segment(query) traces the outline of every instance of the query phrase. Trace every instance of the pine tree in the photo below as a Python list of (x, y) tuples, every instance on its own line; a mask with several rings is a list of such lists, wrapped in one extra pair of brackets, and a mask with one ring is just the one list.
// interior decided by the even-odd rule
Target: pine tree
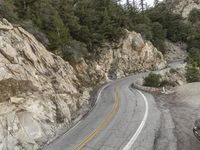
[(144, 13), (145, 9), (145, 0), (140, 0), (140, 5), (142, 13)]
[(0, 2), (0, 17), (3, 17), (9, 20), (10, 21), (16, 21), (18, 18), (17, 13), (15, 11), (16, 8), (14, 4), (13, 0), (3, 0), (1, 1)]
[(145, 10), (149, 10), (150, 8), (150, 6), (146, 1), (145, 6)]
[(132, 0), (132, 6), (133, 8), (137, 8), (137, 4), (135, 0)]
[(157, 6), (159, 4), (159, 0), (154, 0), (154, 6)]
[(129, 10), (131, 9), (130, 1), (128, 0), (126, 0), (126, 9)]

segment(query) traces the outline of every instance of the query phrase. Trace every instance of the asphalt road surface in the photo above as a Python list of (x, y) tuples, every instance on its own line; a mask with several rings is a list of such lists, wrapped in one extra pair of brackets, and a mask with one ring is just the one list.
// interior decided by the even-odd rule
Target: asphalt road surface
[(155, 104), (154, 99), (151, 95), (134, 89), (130, 88), (131, 83), (140, 76), (131, 76), (111, 83), (107, 86), (99, 93), (98, 98), (96, 105), (89, 115), (74, 127), (62, 136), (43, 149), (46, 150), (108, 150), (153, 150), (157, 131), (158, 132), (160, 124), (160, 113)]
[[(147, 93), (141, 92), (135, 89), (130, 88), (131, 83), (145, 75), (143, 73), (115, 81), (104, 87), (98, 95), (96, 106), (94, 108), (87, 117), (82, 120), (74, 127), (62, 136), (43, 149), (46, 150), (200, 150), (200, 142), (193, 136), (192, 128), (195, 120), (200, 118), (200, 99), (199, 101), (200, 93), (200, 83), (186, 85), (177, 89), (174, 94), (166, 95), (163, 94), (159, 95), (155, 95), (156, 100), (154, 100), (153, 96)], [(171, 63), (171, 68), (177, 68), (182, 67), (185, 63)], [(163, 73), (171, 69), (167, 68), (159, 72)]]

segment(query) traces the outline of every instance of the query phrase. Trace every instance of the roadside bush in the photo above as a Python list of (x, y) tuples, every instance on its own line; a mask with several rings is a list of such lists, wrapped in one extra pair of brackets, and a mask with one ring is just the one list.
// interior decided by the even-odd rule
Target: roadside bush
[(190, 49), (195, 48), (196, 48), (200, 49), (200, 30), (197, 30), (196, 33), (196, 35), (193, 35), (193, 39), (192, 37), (188, 42), (188, 51), (190, 51)]
[(161, 75), (152, 73), (151, 73), (146, 77), (144, 79), (144, 86), (155, 87), (160, 87), (161, 83)]
[(192, 23), (196, 23), (196, 22), (200, 21), (200, 10), (197, 9), (193, 9), (190, 13), (189, 15), (189, 19)]
[(198, 66), (196, 67), (200, 67), (200, 49), (196, 48), (192, 48), (189, 50), (189, 54), (187, 59), (189, 64), (196, 65)]
[(171, 81), (165, 80), (164, 80), (160, 83), (160, 87), (164, 87), (169, 86), (175, 87), (176, 85), (176, 83)]
[(186, 72), (185, 76), (188, 83), (196, 82), (200, 82), (200, 70), (197, 66), (193, 65), (194, 66), (187, 66)]

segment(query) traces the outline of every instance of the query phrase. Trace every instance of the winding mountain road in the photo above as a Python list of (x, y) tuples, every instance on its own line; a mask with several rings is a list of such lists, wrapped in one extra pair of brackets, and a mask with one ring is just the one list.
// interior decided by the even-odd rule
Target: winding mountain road
[(142, 75), (136, 75), (122, 79), (121, 79), (111, 83), (103, 88), (100, 92), (98, 96), (96, 105), (89, 115), (85, 118), (73, 128), (49, 145), (43, 149), (46, 150), (110, 150), (150, 150), (154, 148), (154, 142), (159, 125), (160, 113), (157, 108), (153, 98), (150, 94), (140, 92), (140, 91), (130, 88), (131, 83)]

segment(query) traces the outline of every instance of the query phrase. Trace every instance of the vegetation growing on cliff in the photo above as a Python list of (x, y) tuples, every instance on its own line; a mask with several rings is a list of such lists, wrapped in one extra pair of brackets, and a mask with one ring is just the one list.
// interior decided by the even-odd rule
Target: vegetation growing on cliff
[(141, 3), (139, 8), (135, 3), (135, 1), (132, 3), (128, 2), (122, 6), (119, 2), (121, 0), (36, 0), (0, 0), (0, 16), (4, 17), (10, 21), (21, 25), (30, 32), (31, 32), (52, 51), (62, 55), (65, 59), (70, 61), (77, 60), (81, 57), (85, 57), (89, 53), (96, 54), (96, 49), (101, 46), (106, 42), (117, 42), (125, 33), (125, 29), (134, 30), (142, 34), (142, 35), (146, 40), (150, 40), (161, 52), (165, 53), (165, 46), (164, 41), (166, 38), (174, 42), (184, 42), (188, 44), (188, 51), (193, 48), (200, 48), (200, 30), (197, 25), (196, 25), (199, 19), (199, 11), (196, 10), (192, 11), (188, 22), (184, 21), (180, 15), (176, 15), (170, 12), (165, 4), (155, 1), (155, 7), (150, 8)]

